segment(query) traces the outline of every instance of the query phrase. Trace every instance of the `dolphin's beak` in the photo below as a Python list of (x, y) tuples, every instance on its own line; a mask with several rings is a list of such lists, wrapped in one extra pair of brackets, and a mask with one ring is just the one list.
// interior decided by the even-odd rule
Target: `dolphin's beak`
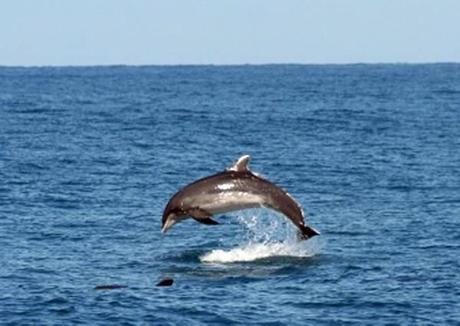
[(163, 226), (161, 230), (162, 233), (166, 233), (168, 229), (172, 227), (175, 223), (175, 220), (171, 218), (170, 218), (168, 219), (167, 219)]

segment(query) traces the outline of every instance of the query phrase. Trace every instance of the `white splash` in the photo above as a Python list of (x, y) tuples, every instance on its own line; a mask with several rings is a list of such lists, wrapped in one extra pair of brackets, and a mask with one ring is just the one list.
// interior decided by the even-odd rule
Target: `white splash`
[(310, 246), (299, 243), (301, 242), (295, 243), (275, 242), (273, 243), (252, 243), (228, 250), (222, 250), (220, 249), (214, 250), (200, 257), (200, 261), (208, 263), (222, 263), (243, 262), (247, 262), (272, 257), (280, 257), (284, 256), (291, 257), (297, 257), (302, 258), (314, 256), (320, 249), (317, 245)]
[(310, 257), (320, 252), (322, 246), (320, 241), (316, 238), (306, 241), (298, 241), (296, 234), (297, 231), (291, 223), (286, 221), (285, 217), (276, 216), (258, 209), (255, 215), (252, 209), (252, 214), (239, 216), (239, 222), (246, 232), (246, 239), (245, 243), (234, 248), (228, 249), (216, 249), (201, 256), (200, 261), (207, 263), (213, 263), (217, 264), (222, 263), (247, 262), (274, 257), (294, 257), (301, 258)]

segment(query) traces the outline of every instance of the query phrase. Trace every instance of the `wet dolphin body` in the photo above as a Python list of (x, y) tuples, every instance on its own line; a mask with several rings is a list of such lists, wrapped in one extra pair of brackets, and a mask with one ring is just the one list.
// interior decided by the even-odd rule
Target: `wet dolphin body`
[(314, 229), (305, 225), (303, 212), (299, 204), (284, 190), (267, 180), (251, 172), (248, 167), (250, 157), (246, 155), (240, 158), (232, 167), (220, 173), (200, 179), (184, 187), (170, 199), (164, 211), (162, 219), (162, 232), (165, 232), (178, 222), (190, 217), (201, 223), (211, 225), (219, 223), (210, 218), (214, 215), (249, 208), (264, 207), (272, 209), (285, 215), (300, 230), (299, 234), (302, 239), (308, 239), (320, 233)]

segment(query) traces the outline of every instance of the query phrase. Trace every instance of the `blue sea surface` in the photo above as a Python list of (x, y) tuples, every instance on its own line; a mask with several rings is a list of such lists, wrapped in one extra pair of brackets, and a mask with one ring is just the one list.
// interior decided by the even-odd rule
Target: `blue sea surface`
[[(460, 64), (400, 65), (149, 66), (0, 68), (0, 323), (8, 325), (119, 324), (197, 325), (206, 324), (322, 325), (351, 324), (460, 324)], [(309, 224), (321, 232), (320, 236), (304, 242), (296, 242), (295, 229), (282, 215), (262, 209), (231, 213), (216, 218), (222, 225), (206, 226), (189, 219), (175, 226), (166, 235), (160, 232), (162, 212), (170, 196), (187, 183), (225, 169), (243, 154), (252, 155), (251, 168), (290, 192), (302, 204)], [(155, 287), (166, 276), (175, 279), (172, 287)], [(116, 284), (128, 287), (112, 290), (96, 290), (95, 286)]]

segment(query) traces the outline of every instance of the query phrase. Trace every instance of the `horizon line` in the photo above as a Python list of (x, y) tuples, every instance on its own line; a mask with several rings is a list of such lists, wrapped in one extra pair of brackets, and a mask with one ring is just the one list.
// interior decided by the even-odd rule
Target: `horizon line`
[(358, 62), (326, 62), (322, 63), (318, 62), (317, 63), (295, 62), (278, 62), (256, 63), (142, 63), (138, 64), (122, 63), (107, 63), (85, 64), (30, 64), (18, 65), (0, 64), (0, 68), (79, 68), (102, 67), (201, 67), (199, 66), (207, 67), (214, 66), (218, 67), (253, 66), (313, 66), (340, 65), (344, 66), (359, 65), (428, 65), (451, 64), (460, 64), (460, 61), (422, 61), (418, 62), (404, 61), (377, 61), (373, 62), (371, 61), (367, 62), (365, 61), (361, 62), (357, 61)]

